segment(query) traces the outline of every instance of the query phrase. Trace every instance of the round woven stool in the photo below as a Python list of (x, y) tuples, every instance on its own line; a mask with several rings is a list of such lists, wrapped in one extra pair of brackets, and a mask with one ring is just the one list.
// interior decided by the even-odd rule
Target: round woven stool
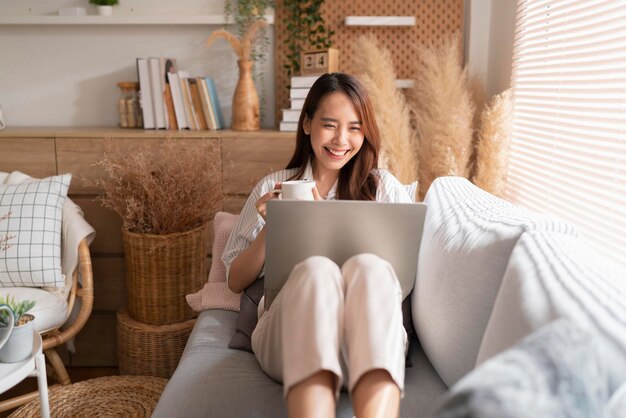
[[(167, 379), (148, 376), (108, 376), (83, 381), (65, 386), (58, 386), (50, 390), (49, 395), (50, 413), (51, 417), (150, 417), (167, 382)], [(11, 418), (38, 417), (40, 408), (38, 398), (20, 408), (10, 415)]]

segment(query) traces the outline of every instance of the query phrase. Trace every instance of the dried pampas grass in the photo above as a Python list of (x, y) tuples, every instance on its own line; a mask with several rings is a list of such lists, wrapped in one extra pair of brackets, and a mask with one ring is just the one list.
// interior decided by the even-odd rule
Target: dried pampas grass
[(211, 46), (216, 39), (224, 39), (228, 41), (240, 60), (250, 60), (253, 44), (259, 30), (267, 26), (267, 21), (262, 19), (261, 20), (257, 20), (250, 24), (246, 31), (240, 39), (238, 37), (224, 29), (217, 30), (212, 33), (207, 40), (207, 46)]
[(468, 178), (473, 178), (476, 170), (476, 161), (477, 157), (476, 153), (478, 141), (478, 136), (480, 129), (482, 112), (485, 108), (486, 94), (484, 82), (481, 77), (474, 75), (469, 75), (468, 80), (468, 86), (472, 102), (474, 105), (474, 116), (472, 122), (473, 129), (472, 144), (470, 155), (467, 168), (468, 172)]
[(503, 197), (505, 190), (511, 139), (513, 119), (513, 106), (511, 90), (510, 89), (494, 97), (482, 113), (477, 145), (476, 173), (472, 180), (474, 184), (499, 197)]
[(112, 143), (106, 141), (104, 158), (95, 164), (102, 167), (107, 175), (96, 182), (104, 190), (99, 199), (104, 206), (111, 209), (121, 216), (124, 230), (137, 233), (166, 234), (189, 231), (206, 223), (219, 208), (221, 201), (220, 168), (211, 158), (217, 151), (214, 144), (196, 142), (192, 143), (166, 139), (165, 143), (138, 145), (129, 156), (115, 151)]
[(472, 123), (474, 115), (474, 107), (467, 85), (467, 71), (462, 68), (459, 35), (443, 39), (440, 45), (417, 46), (418, 57), (415, 67), (415, 88), (409, 93), (409, 100), (412, 107), (414, 120), (418, 135), (419, 177), (419, 195), (422, 200), (434, 179), (440, 176), (453, 175), (468, 177), (467, 167), (472, 147)]
[(411, 183), (417, 179), (417, 158), (415, 152), (415, 144), (416, 139), (410, 124), (410, 113), (404, 95), (395, 85), (396, 76), (390, 50), (380, 47), (375, 36), (371, 34), (366, 36), (359, 36), (354, 49), (354, 57), (358, 75), (365, 87), (371, 100), (382, 140), (381, 147), (381, 167), (386, 168), (404, 184)]

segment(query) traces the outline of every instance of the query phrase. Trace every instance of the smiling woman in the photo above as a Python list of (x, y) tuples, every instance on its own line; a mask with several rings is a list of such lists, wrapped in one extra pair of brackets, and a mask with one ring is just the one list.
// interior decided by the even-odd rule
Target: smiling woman
[[(310, 257), (294, 267), (277, 297), (266, 311), (263, 298), (257, 307), (244, 306), (248, 298), (243, 298), (237, 325), (252, 323), (251, 348), (264, 371), (274, 379), (283, 383), (289, 416), (307, 417), (316, 412), (324, 416), (334, 416), (336, 398), (343, 385), (351, 391), (356, 416), (362, 416), (368, 407), (386, 416), (397, 416), (400, 396), (404, 387), (404, 371), (407, 336), (402, 323), (402, 293), (394, 270), (386, 260), (370, 254), (357, 254), (339, 266), (326, 257)], [(231, 290), (251, 294), (253, 289), (261, 288), (264, 274), (266, 225), (265, 221), (267, 202), (276, 198), (276, 191), (285, 180), (315, 180), (314, 198), (410, 203), (412, 199), (397, 179), (387, 171), (378, 169), (380, 137), (369, 99), (358, 79), (346, 74), (334, 73), (323, 75), (314, 83), (305, 101), (298, 125), (295, 151), (286, 169), (269, 175), (259, 182), (248, 199), (226, 245), (222, 258)], [(246, 312), (251, 313), (255, 318), (242, 319)]]

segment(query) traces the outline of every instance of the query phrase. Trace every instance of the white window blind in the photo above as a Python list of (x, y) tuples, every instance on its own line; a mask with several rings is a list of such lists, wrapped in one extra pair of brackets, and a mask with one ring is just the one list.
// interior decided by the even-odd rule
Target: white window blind
[(521, 206), (565, 219), (576, 225), (590, 244), (622, 264), (626, 264), (626, 0), (518, 0), (518, 6), (513, 59), (514, 123), (507, 193), (508, 199)]

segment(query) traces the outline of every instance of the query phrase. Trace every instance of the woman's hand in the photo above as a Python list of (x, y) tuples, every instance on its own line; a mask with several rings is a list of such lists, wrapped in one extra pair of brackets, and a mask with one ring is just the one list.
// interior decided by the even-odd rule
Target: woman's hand
[(324, 200), (321, 196), (317, 188), (317, 186), (314, 186), (314, 188), (312, 190), (314, 198), (314, 200)]
[(281, 189), (281, 183), (279, 182), (275, 184), (275, 185), (273, 190), (259, 198), (256, 203), (256, 207), (257, 211), (265, 221), (266, 218), (267, 210), (267, 202), (272, 199), (276, 199), (278, 194), (279, 193), (275, 191)]

